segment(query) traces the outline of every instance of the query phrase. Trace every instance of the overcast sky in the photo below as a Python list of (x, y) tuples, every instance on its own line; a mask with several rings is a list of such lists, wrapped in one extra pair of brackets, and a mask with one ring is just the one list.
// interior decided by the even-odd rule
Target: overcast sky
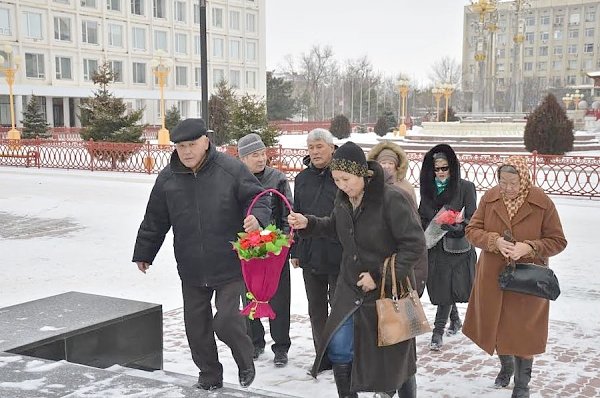
[(464, 6), (470, 2), (466, 0), (305, 0), (300, 1), (284, 0), (266, 0), (266, 16), (267, 46), (266, 61), (268, 70), (276, 69), (285, 64), (284, 58), (288, 53), (296, 57), (303, 52), (308, 52), (313, 44), (330, 45), (333, 49), (335, 58), (341, 62), (350, 58), (358, 58), (367, 54), (376, 70), (391, 76), (401, 72), (424, 84), (429, 76), (432, 64), (444, 56), (449, 56), (461, 64), (463, 15)]

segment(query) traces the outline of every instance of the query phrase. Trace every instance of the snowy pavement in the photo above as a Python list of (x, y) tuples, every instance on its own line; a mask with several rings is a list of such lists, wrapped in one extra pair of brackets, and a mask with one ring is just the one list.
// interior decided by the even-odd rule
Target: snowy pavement
[[(135, 237), (155, 176), (81, 171), (25, 169), (0, 167), (0, 307), (74, 290), (163, 304), (164, 312), (164, 370), (196, 376), (197, 371), (190, 357), (183, 328), (181, 292), (172, 250), (172, 236), (168, 236), (154, 264), (145, 276), (130, 261)], [(535, 359), (532, 385), (534, 397), (600, 397), (600, 357), (596, 342), (600, 336), (600, 275), (597, 271), (596, 231), (600, 222), (600, 201), (560, 197), (555, 200), (569, 244), (565, 252), (551, 260), (551, 264), (561, 282), (562, 294), (551, 306), (550, 336), (547, 352)], [(497, 370), (496, 358), (488, 356), (462, 335), (446, 338), (444, 347), (440, 353), (429, 352), (427, 345), (430, 335), (418, 338), (418, 388), (420, 397), (468, 397), (479, 395), (493, 398), (510, 397), (510, 389), (494, 390), (491, 386)], [(257, 377), (253, 387), (304, 397), (336, 397), (331, 371), (326, 372), (316, 381), (306, 374), (314, 355), (301, 271), (292, 270), (292, 313), (290, 363), (286, 368), (274, 368), (269, 350), (257, 361)], [(237, 383), (237, 372), (228, 349), (219, 343), (219, 350), (225, 369), (225, 382)], [(430, 322), (434, 317), (434, 308), (424, 296), (424, 303)], [(466, 305), (460, 305), (461, 315), (465, 312)]]

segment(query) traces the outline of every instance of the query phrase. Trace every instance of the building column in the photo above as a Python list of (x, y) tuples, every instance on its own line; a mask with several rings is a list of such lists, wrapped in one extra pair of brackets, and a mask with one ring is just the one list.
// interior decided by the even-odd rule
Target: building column
[(45, 97), (46, 105), (46, 120), (50, 127), (54, 127), (53, 110), (53, 97), (47, 96)]
[(70, 97), (63, 97), (63, 112), (64, 126), (67, 127), (71, 127), (70, 120), (69, 98)]
[(15, 123), (16, 127), (22, 127), (23, 113), (23, 96), (21, 95), (14, 95), (13, 101), (14, 99), (15, 113)]
[(79, 98), (74, 98), (74, 102), (75, 116), (75, 126), (72, 127), (76, 127), (80, 128), (81, 126), (81, 122), (80, 117), (79, 119), (80, 113), (79, 108), (81, 104), (81, 99)]

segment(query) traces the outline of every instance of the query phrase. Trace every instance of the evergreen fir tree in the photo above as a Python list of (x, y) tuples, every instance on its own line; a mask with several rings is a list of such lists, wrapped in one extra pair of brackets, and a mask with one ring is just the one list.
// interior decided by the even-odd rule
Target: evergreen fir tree
[(209, 100), (209, 128), (214, 131), (211, 137), (211, 142), (218, 146), (228, 144), (231, 140), (229, 128), (231, 116), (236, 104), (236, 99), (232, 90), (228, 85), (226, 81), (221, 80), (218, 84), (216, 92), (212, 94)]
[[(448, 117), (447, 121), (450, 122), (456, 121), (460, 121), (460, 119), (456, 116), (454, 111), (452, 107), (450, 105), (448, 108)], [(445, 108), (443, 108), (440, 112), (438, 116), (438, 121), (442, 122), (446, 121), (446, 115)]]
[(374, 127), (374, 130), (377, 135), (382, 136), (382, 137), (386, 135), (388, 131), (388, 122), (384, 116), (380, 116), (377, 120), (377, 121)]
[(386, 119), (387, 123), (387, 132), (394, 131), (392, 130), (396, 128), (398, 124), (398, 123), (396, 119), (395, 114), (394, 112), (388, 109), (388, 110), (384, 111), (383, 116)]
[(22, 138), (26, 139), (43, 138), (48, 138), (52, 136), (49, 130), (49, 124), (47, 123), (36, 96), (32, 95), (27, 104), (26, 109), (23, 113), (23, 117), (22, 124), (23, 122)]
[(350, 137), (351, 129), (350, 123), (347, 117), (343, 114), (339, 114), (334, 117), (331, 122), (330, 128), (330, 132), (338, 139), (342, 139)]
[(231, 115), (230, 130), (230, 136), (235, 141), (251, 132), (255, 132), (261, 136), (262, 140), (267, 147), (273, 146), (277, 143), (276, 138), (279, 133), (276, 127), (270, 126), (268, 122), (265, 101), (260, 100), (256, 97), (245, 93), (237, 102)]
[(179, 109), (174, 104), (172, 107), (168, 109), (165, 113), (165, 128), (171, 132), (177, 125), (181, 120), (181, 115)]
[(92, 78), (93, 83), (98, 87), (93, 96), (84, 100), (80, 106), (81, 120), (83, 128), (80, 134), (83, 140), (87, 140), (115, 142), (141, 142), (140, 137), (144, 129), (144, 125), (137, 124), (141, 121), (143, 114), (143, 109), (132, 111), (128, 111), (125, 103), (122, 98), (115, 97), (109, 90), (109, 86), (113, 81), (114, 75), (108, 62), (104, 62), (99, 68)]
[(561, 155), (573, 149), (574, 136), (573, 129), (573, 123), (567, 116), (565, 110), (561, 107), (556, 98), (553, 94), (548, 94), (543, 101), (529, 116), (525, 127), (524, 136), (524, 143), (527, 150), (531, 152), (536, 150), (541, 154), (546, 154)]

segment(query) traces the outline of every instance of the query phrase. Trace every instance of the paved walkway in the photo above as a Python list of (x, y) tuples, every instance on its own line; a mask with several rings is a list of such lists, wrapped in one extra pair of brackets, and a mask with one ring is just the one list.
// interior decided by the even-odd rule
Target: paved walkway
[[(574, 323), (551, 321), (547, 353), (535, 358), (531, 388), (533, 397), (600, 397), (600, 352), (597, 341), (600, 336), (600, 328), (592, 333), (584, 332)], [(440, 353), (428, 350), (429, 335), (419, 336), (418, 341), (418, 385), (419, 397), (458, 398), (479, 396), (495, 398), (510, 397), (512, 388), (497, 390), (491, 386), (499, 368), (497, 357), (490, 357), (463, 335), (445, 337), (444, 346)], [(293, 315), (291, 324), (292, 348), (290, 352), (290, 363), (286, 369), (286, 379), (304, 380), (308, 383), (315, 382), (305, 373), (312, 363), (313, 351), (306, 353), (310, 333), (308, 317), (303, 315)], [(164, 313), (165, 369), (169, 370), (170, 362), (191, 361), (183, 326), (182, 308)], [(275, 370), (270, 363), (272, 359), (267, 352), (257, 362), (257, 387), (268, 390), (286, 392), (286, 384), (289, 380), (273, 380)], [(322, 397), (336, 397), (335, 388), (330, 370), (318, 378), (324, 392)], [(308, 388), (304, 391), (294, 391), (294, 395), (314, 398), (314, 389)], [(434, 307), (429, 304), (424, 304), (428, 317), (433, 320)], [(226, 346), (219, 342), (219, 352), (221, 356), (230, 355)], [(261, 370), (271, 376), (271, 380), (261, 374)], [(371, 397), (373, 394), (361, 394), (361, 397)], [(299, 367), (295, 371), (289, 367)]]

